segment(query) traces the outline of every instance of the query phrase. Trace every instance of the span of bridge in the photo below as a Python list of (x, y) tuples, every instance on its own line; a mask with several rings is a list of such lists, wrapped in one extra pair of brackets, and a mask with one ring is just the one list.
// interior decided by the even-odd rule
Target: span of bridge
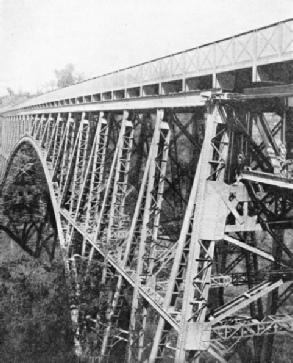
[[(117, 344), (122, 344), (121, 358), (128, 362), (198, 362), (211, 354), (215, 361), (225, 362), (234, 354), (243, 359), (236, 347), (254, 342), (254, 358), (256, 362), (271, 362), (275, 335), (291, 333), (293, 317), (284, 313), (292, 291), (292, 250), (285, 237), (292, 224), (293, 96), (293, 20), (282, 22), (96, 78), (40, 96), (1, 110), (1, 175), (5, 182), (11, 163), (21, 145), (31, 145), (41, 161), (51, 195), (59, 238), (68, 269), (78, 276), (80, 265), (95, 266), (101, 270), (104, 289), (101, 293), (107, 302), (92, 319), (100, 362), (111, 362), (111, 353)], [(122, 326), (120, 317), (126, 304), (131, 310), (128, 327)], [(80, 349), (78, 320), (73, 313), (76, 331), (76, 345)], [(80, 310), (77, 296), (74, 311)]]

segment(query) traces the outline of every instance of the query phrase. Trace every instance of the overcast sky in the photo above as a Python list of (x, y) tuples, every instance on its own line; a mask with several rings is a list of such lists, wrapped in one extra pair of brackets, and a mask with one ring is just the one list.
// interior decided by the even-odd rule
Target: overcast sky
[(33, 92), (55, 77), (54, 70), (63, 68), (69, 62), (74, 64), (77, 72), (84, 73), (85, 77), (89, 78), (113, 71), (196, 46), (293, 17), (293, 0), (0, 0), (0, 95), (6, 94), (7, 87), (17, 90)]

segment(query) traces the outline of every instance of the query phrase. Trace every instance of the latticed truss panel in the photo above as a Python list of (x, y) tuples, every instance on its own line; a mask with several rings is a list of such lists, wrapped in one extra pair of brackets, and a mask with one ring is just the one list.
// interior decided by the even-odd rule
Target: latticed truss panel
[[(69, 106), (77, 112), (81, 104), (87, 110), (95, 110), (94, 104), (98, 102), (103, 110), (107, 110), (107, 106), (102, 103), (109, 100), (120, 102), (124, 99), (140, 98), (151, 95), (162, 95), (208, 89), (218, 87), (228, 90), (238, 91), (237, 88), (242, 88), (256, 81), (275, 81), (287, 84), (292, 82), (293, 26), (293, 19), (288, 19), (283, 21), (217, 41), (163, 57), (87, 80), (87, 81), (47, 93), (8, 108), (12, 111), (19, 110), (32, 112), (36, 110), (41, 113), (44, 108), (51, 108), (53, 113), (56, 107), (61, 110)], [(150, 107), (162, 107), (160, 101)], [(131, 103), (135, 104), (137, 100), (131, 100)], [(124, 106), (118, 106), (120, 110)]]

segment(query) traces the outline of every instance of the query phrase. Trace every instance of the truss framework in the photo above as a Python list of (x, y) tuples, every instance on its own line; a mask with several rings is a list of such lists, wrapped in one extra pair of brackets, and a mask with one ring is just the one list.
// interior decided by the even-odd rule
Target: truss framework
[[(15, 153), (21, 143), (30, 143), (36, 150), (44, 166), (54, 203), (60, 241), (67, 264), (76, 282), (75, 306), (78, 310), (82, 294), (82, 275), (91, 274), (94, 265), (100, 275), (98, 311), (89, 323), (96, 332), (100, 363), (110, 361), (115, 347), (123, 347), (123, 359), (129, 362), (163, 362), (167, 357), (175, 362), (196, 361), (203, 352), (208, 352), (222, 362), (240, 341), (262, 339), (264, 335), (284, 334), (292, 330), (292, 316), (277, 314), (277, 308), (290, 297), (293, 272), (290, 267), (292, 252), (279, 232), (292, 227), (292, 185), (290, 164), (285, 151), (285, 120), (280, 115), (273, 125), (268, 117), (266, 108), (256, 103), (217, 95), (207, 100), (206, 107), (182, 109), (117, 110), (58, 113), (45, 112), (1, 117), (1, 169), (4, 182)], [(76, 329), (76, 345), (82, 349), (82, 327)], [(263, 314), (265, 298), (273, 306), (268, 314)], [(128, 324), (120, 323), (126, 308), (129, 316)], [(226, 294), (227, 288), (233, 288), (233, 299)], [(247, 287), (246, 292), (237, 293), (237, 287)], [(260, 235), (266, 235), (266, 243), (261, 243)], [(273, 253), (278, 247), (281, 253)]]

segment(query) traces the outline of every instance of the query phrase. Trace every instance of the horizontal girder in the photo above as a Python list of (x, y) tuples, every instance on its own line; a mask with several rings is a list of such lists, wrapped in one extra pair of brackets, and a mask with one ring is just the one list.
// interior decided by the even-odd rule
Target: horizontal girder
[[(46, 107), (37, 108), (33, 110), (33, 114), (52, 113), (84, 112), (103, 111), (119, 111), (127, 109), (132, 110), (155, 110), (158, 108), (170, 108), (168, 107), (177, 108), (192, 108), (205, 105), (206, 100), (199, 91), (189, 93), (155, 96), (109, 101), (77, 104), (65, 105), (54, 105)], [(20, 110), (13, 113), (16, 114), (28, 115), (32, 113), (32, 110)]]
[[(8, 107), (6, 111), (13, 110), (54, 107), (64, 105), (82, 104), (102, 101), (115, 100), (157, 95), (166, 95), (174, 93), (188, 92), (198, 89), (209, 89), (218, 87), (228, 89), (234, 88), (236, 84), (235, 78), (231, 87), (231, 80), (238, 72), (240, 80), (245, 78), (245, 83), (255, 82), (266, 71), (259, 69), (268, 64), (284, 63), (292, 60), (293, 50), (292, 36), (293, 20), (289, 19), (285, 21), (219, 41), (165, 57), (157, 59), (132, 67), (91, 79), (72, 86), (67, 87), (45, 94), (12, 107)], [(165, 107), (158, 104), (157, 107)]]

